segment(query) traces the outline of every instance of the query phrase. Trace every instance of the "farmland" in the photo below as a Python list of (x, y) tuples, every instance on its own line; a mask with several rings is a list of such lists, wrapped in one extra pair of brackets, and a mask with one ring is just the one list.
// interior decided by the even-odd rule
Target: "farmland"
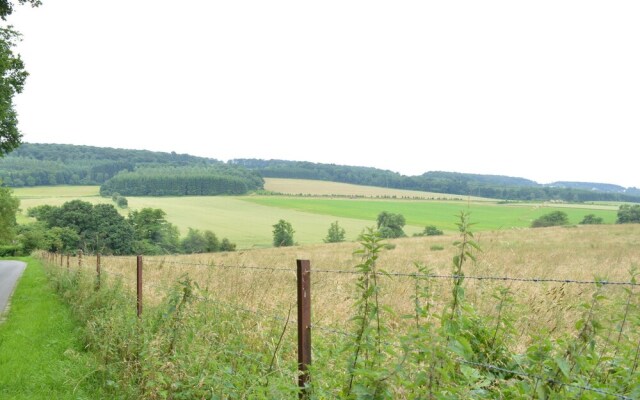
[[(457, 398), (530, 398), (535, 383), (550, 398), (580, 398), (580, 390), (625, 393), (633, 399), (640, 388), (635, 367), (625, 366), (609, 374), (599, 368), (600, 359), (618, 356), (616, 362), (631, 363), (637, 342), (638, 305), (633, 287), (579, 283), (597, 278), (618, 282), (630, 281), (629, 270), (639, 264), (640, 226), (632, 224), (477, 232), (476, 239), (482, 250), (463, 268), (466, 275), (464, 305), (458, 317), (473, 324), (469, 331), (451, 334), (444, 319), (452, 303), (451, 279), (434, 279), (424, 283), (428, 288), (421, 299), (429, 309), (418, 317), (414, 295), (419, 288), (414, 261), (425, 265), (432, 274), (450, 274), (459, 235), (390, 240), (391, 247), (381, 252), (376, 264), (387, 272), (380, 274), (378, 300), (385, 311), (380, 313), (384, 344), (380, 364), (366, 367), (374, 371), (394, 371), (385, 386), (389, 393), (378, 398), (424, 398), (429, 393), (455, 393)], [(99, 307), (88, 326), (90, 342), (105, 359), (105, 373), (133, 398), (162, 396), (166, 393), (213, 393), (221, 397), (276, 398), (295, 397), (296, 367), (296, 328), (288, 326), (291, 310), (296, 304), (295, 258), (312, 260), (312, 311), (314, 366), (311, 375), (315, 398), (349, 398), (343, 391), (349, 381), (349, 342), (356, 326), (359, 275), (353, 275), (362, 259), (353, 252), (361, 246), (355, 243), (340, 243), (185, 256), (144, 257), (144, 323), (131, 323), (135, 310), (135, 257), (102, 257), (103, 301), (111, 301), (106, 317)], [(82, 267), (72, 258), (72, 269), (54, 267), (57, 285), (79, 313), (91, 313), (84, 304), (95, 302), (94, 258), (86, 258)], [(407, 352), (404, 359), (393, 346), (399, 340), (410, 340), (415, 324), (426, 330), (419, 341), (407, 344), (428, 350)], [(437, 383), (417, 378), (433, 363), (452, 367), (430, 371), (440, 377)], [(500, 357), (481, 346), (477, 348), (464, 340), (487, 340), (489, 347), (499, 349)], [(500, 368), (547, 378), (498, 373), (484, 366)], [(139, 345), (148, 356), (138, 364), (133, 351)], [(121, 285), (127, 295), (119, 301), (109, 300)], [(475, 385), (480, 377), (491, 383), (479, 394)], [(581, 335), (589, 335), (590, 347), (572, 349), (582, 344)], [(358, 372), (355, 379), (368, 385), (364, 372)], [(464, 352), (455, 348), (456, 343), (466, 344)], [(473, 279), (494, 276), (505, 280)], [(586, 321), (593, 330), (580, 329)], [(597, 395), (585, 398), (610, 398)]]
[[(142, 291), (144, 308), (136, 309), (135, 256), (101, 257), (99, 280), (96, 276), (96, 256), (72, 257), (65, 268), (63, 258), (42, 254), (57, 289), (69, 303), (78, 319), (85, 322), (87, 345), (101, 361), (106, 390), (124, 398), (297, 398), (297, 349), (293, 317), (297, 305), (295, 259), (308, 259), (311, 263), (311, 319), (314, 359), (311, 371), (314, 398), (362, 398), (353, 391), (384, 391), (382, 398), (526, 398), (536, 391), (540, 398), (580, 398), (580, 393), (623, 393), (633, 399), (640, 391), (636, 366), (638, 310), (635, 280), (638, 276), (640, 224), (613, 224), (618, 205), (500, 203), (486, 199), (430, 200), (382, 192), (354, 193), (368, 189), (291, 181), (296, 190), (306, 185), (308, 194), (203, 197), (128, 197), (130, 209), (161, 208), (183, 232), (188, 227), (212, 230), (239, 243), (240, 251), (193, 255), (144, 256)], [(445, 231), (441, 236), (400, 238), (379, 243), (365, 234), (366, 247), (354, 240), (383, 211), (403, 214), (409, 224), (404, 228), (409, 235), (432, 223)], [(67, 187), (16, 192), (26, 208), (40, 204), (60, 204), (75, 197), (95, 203), (112, 201), (86, 189)], [(271, 225), (283, 218), (294, 224), (297, 246), (278, 248), (271, 247)], [(528, 230), (531, 220), (557, 209), (569, 214), (570, 226)], [(348, 243), (320, 244), (331, 222), (337, 220), (348, 231)], [(470, 212), (472, 236), (462, 236), (456, 225), (461, 210)], [(602, 217), (606, 225), (578, 225), (586, 213)], [(363, 359), (352, 358), (362, 350), (368, 355)]]
[[(286, 187), (286, 179), (266, 179), (266, 187), (281, 192), (302, 193), (308, 196), (246, 196), (128, 197), (130, 210), (147, 207), (163, 209), (167, 214), (167, 219), (178, 227), (183, 235), (189, 227), (204, 230), (211, 230), (220, 236), (227, 237), (241, 249), (271, 247), (272, 237), (272, 225), (282, 218), (291, 222), (295, 230), (295, 241), (301, 244), (320, 243), (326, 235), (329, 225), (336, 219), (346, 231), (348, 240), (353, 241), (366, 228), (375, 224), (376, 216), (383, 211), (403, 214), (408, 222), (405, 231), (408, 235), (422, 231), (426, 225), (434, 225), (448, 233), (453, 233), (456, 229), (454, 216), (462, 210), (470, 211), (476, 224), (474, 230), (481, 231), (528, 227), (533, 219), (555, 210), (565, 211), (569, 216), (570, 223), (577, 224), (587, 214), (594, 214), (603, 218), (605, 223), (614, 223), (618, 206), (603, 204), (597, 205), (540, 203), (534, 204), (515, 203), (503, 204), (485, 199), (443, 200), (418, 200), (398, 199), (403, 197), (414, 199), (419, 192), (407, 191), (314, 181), (289, 180), (290, 188)], [(22, 212), (17, 216), (20, 223), (30, 220), (25, 216), (28, 209), (41, 204), (60, 205), (75, 198), (94, 203), (111, 203), (111, 198), (100, 197), (96, 186), (58, 186), (15, 189), (15, 194), (21, 201)], [(369, 196), (375, 198), (327, 198), (328, 194), (339, 196)], [(125, 215), (129, 210), (120, 210)]]

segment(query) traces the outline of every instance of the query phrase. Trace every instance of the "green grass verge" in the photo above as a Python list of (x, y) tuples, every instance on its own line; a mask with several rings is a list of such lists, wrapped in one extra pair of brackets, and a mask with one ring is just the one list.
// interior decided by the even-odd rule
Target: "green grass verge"
[(44, 269), (40, 262), (30, 258), (23, 258), (28, 265), (17, 286), (11, 301), (11, 308), (5, 322), (0, 325), (0, 399), (92, 399), (101, 398), (100, 390), (92, 386), (93, 372), (97, 370), (94, 357), (83, 350), (80, 329), (70, 310), (55, 293), (49, 285)]

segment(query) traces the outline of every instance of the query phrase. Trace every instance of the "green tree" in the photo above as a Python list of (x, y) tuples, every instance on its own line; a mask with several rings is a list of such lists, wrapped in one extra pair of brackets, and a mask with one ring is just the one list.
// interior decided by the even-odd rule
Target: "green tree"
[(128, 200), (123, 196), (119, 196), (116, 201), (117, 206), (121, 208), (127, 208), (128, 206)]
[(581, 224), (602, 224), (603, 222), (603, 218), (601, 217), (597, 217), (593, 214), (587, 214), (580, 223)]
[(403, 229), (406, 223), (404, 216), (400, 214), (391, 213), (384, 211), (378, 215), (377, 220), (377, 227), (380, 233), (381, 237), (386, 238), (394, 238), (405, 237), (406, 235)]
[(617, 219), (616, 223), (620, 224), (625, 223), (640, 223), (640, 205), (633, 205), (625, 204), (620, 206), (617, 215)]
[(294, 231), (291, 224), (286, 221), (281, 219), (277, 224), (273, 225), (273, 243), (275, 247), (292, 246), (294, 243), (293, 237)]
[(538, 227), (544, 227), (557, 226), (568, 225), (569, 223), (568, 215), (562, 211), (556, 211), (543, 215), (532, 222), (531, 227), (535, 228)]
[(330, 226), (326, 238), (322, 240), (326, 243), (336, 243), (345, 241), (345, 237), (346, 233), (344, 228), (340, 227), (338, 221), (334, 221)]
[(215, 252), (220, 251), (220, 243), (216, 235), (212, 231), (208, 230), (204, 231), (204, 235), (206, 243), (206, 252)]
[[(20, 34), (14, 30), (10, 27), (0, 27), (0, 140), (0, 157), (10, 152), (19, 146), (21, 142), (21, 134), (18, 129), (17, 113), (15, 111), (13, 101), (15, 94), (22, 92), (28, 73), (24, 68), (24, 64), (20, 56), (13, 53), (16, 41), (20, 39)], [(8, 0), (0, 0), (0, 18), (4, 19), (13, 12), (13, 2)], [(23, 4), (28, 3), (35, 7), (41, 4), (40, 0), (18, 0), (18, 3)]]
[(430, 226), (426, 226), (423, 232), (423, 235), (426, 236), (436, 236), (443, 235), (443, 231), (439, 229), (436, 226), (432, 225), (428, 225)]
[(118, 255), (129, 254), (133, 253), (134, 232), (133, 228), (127, 220), (121, 215), (118, 212), (114, 206), (110, 204), (99, 204), (94, 206), (91, 214), (92, 222), (89, 228), (81, 233), (81, 238), (85, 245), (85, 249), (91, 252), (98, 252), (106, 254), (112, 253)]
[(207, 239), (203, 233), (196, 229), (189, 228), (186, 237), (182, 239), (181, 243), (181, 247), (183, 252), (188, 254), (197, 253), (202, 253), (207, 252)]
[(236, 249), (236, 244), (229, 241), (229, 239), (225, 238), (223, 238), (221, 243), (220, 244), (220, 251), (226, 252), (227, 251), (235, 251)]
[(1, 186), (2, 182), (0, 181), (0, 244), (5, 243), (10, 243), (14, 237), (16, 224), (16, 215), (19, 208), (19, 200), (12, 195), (11, 189), (3, 186)]
[(131, 212), (128, 219), (134, 229), (136, 243), (134, 251), (145, 254), (156, 254), (175, 253), (179, 248), (179, 233), (177, 228), (165, 219), (166, 213), (160, 209), (145, 208)]

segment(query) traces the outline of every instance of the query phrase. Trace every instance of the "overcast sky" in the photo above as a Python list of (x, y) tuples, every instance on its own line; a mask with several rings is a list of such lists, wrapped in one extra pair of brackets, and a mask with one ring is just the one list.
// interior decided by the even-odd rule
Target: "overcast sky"
[(640, 109), (640, 1), (372, 1), (340, 1), (78, 0), (44, 0), (40, 9), (19, 6), (9, 21), (24, 37), (18, 48), (31, 75), (24, 92), (15, 99), (25, 142), (63, 143), (186, 153), (226, 160), (236, 158), (285, 159), (379, 167), (411, 175), (437, 170), (518, 176), (544, 183), (560, 180), (601, 182), (640, 187), (639, 159)]

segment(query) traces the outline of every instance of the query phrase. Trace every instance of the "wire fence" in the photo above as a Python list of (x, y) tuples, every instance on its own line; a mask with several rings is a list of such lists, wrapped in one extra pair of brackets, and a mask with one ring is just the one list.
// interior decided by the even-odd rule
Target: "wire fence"
[[(362, 272), (340, 269), (315, 269), (303, 271), (298, 264), (298, 270), (291, 268), (238, 265), (176, 261), (163, 259), (155, 264), (161, 266), (168, 265), (184, 267), (250, 271), (258, 273), (271, 272), (296, 274), (298, 281), (298, 318), (291, 318), (290, 311), (286, 316), (278, 315), (271, 310), (254, 309), (201, 294), (194, 296), (195, 300), (206, 303), (213, 304), (262, 319), (268, 319), (282, 323), (298, 325), (299, 352), (307, 351), (311, 355), (311, 345), (310, 338), (311, 332), (338, 336), (350, 339), (357, 339), (358, 335), (339, 328), (311, 322), (310, 315), (300, 314), (300, 309), (305, 307), (300, 302), (307, 301), (307, 307), (311, 306), (310, 281), (311, 273), (345, 275), (358, 275)], [(417, 279), (439, 279), (454, 280), (462, 278), (466, 280), (505, 282), (517, 282), (531, 284), (543, 284), (554, 283), (566, 285), (580, 285), (626, 287), (632, 290), (640, 284), (634, 281), (586, 280), (572, 279), (501, 276), (466, 275), (444, 274), (426, 274), (387, 271), (376, 273), (381, 276)], [(455, 362), (469, 366), (522, 377), (538, 382), (545, 382), (562, 387), (594, 393), (607, 397), (627, 400), (635, 398), (625, 394), (615, 393), (601, 388), (593, 387), (585, 383), (565, 382), (559, 379), (487, 363), (467, 360), (461, 357), (456, 357)], [(155, 282), (142, 282), (142, 256), (137, 256), (137, 276), (129, 275), (114, 271), (97, 254), (96, 271), (99, 283), (102, 275), (118, 279), (124, 282), (132, 283), (136, 278), (138, 314), (141, 318), (143, 297), (142, 288), (151, 288), (164, 293), (171, 291), (172, 287)], [(69, 271), (72, 266), (80, 270), (87, 270), (90, 263), (81, 253), (71, 259), (67, 256), (59, 255), (46, 253), (42, 256), (52, 265)], [(302, 394), (308, 389), (309, 382), (308, 367), (299, 362), (300, 372), (300, 383)], [(408, 347), (406, 344), (382, 341), (384, 345), (406, 352), (417, 351)], [(309, 336), (305, 349), (300, 349), (300, 338), (305, 330)], [(236, 352), (228, 352), (231, 355), (262, 362), (254, 357)], [(308, 299), (300, 300), (301, 291)], [(623, 323), (618, 333), (622, 336)], [(308, 364), (312, 363), (309, 355)]]

